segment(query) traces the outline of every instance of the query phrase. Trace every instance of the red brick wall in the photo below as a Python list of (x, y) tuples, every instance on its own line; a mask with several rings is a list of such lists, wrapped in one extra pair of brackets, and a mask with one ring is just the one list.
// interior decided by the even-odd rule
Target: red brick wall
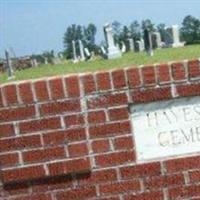
[(145, 66), (141, 68), (132, 67), (125, 69), (79, 75), (72, 75), (39, 80), (8, 84), (0, 87), (0, 157), (1, 167), (0, 200), (72, 200), (76, 199), (105, 200), (147, 200), (200, 199), (200, 155), (143, 164), (137, 164), (135, 155), (134, 138), (132, 138), (132, 129), (128, 107), (130, 103), (147, 102), (175, 98), (185, 96), (200, 96), (200, 64), (198, 60), (185, 62), (166, 64), (155, 66)]

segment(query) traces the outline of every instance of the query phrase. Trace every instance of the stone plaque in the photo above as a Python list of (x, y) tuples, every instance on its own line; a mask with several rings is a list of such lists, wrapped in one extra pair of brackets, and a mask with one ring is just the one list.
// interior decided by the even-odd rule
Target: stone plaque
[(131, 110), (131, 116), (136, 147), (137, 161), (140, 162), (144, 162), (152, 160), (164, 159), (165, 157), (182, 156), (180, 155), (193, 154), (199, 152), (200, 154), (200, 97), (189, 97), (183, 98), (170, 100), (166, 101), (160, 101), (149, 103), (132, 105)]

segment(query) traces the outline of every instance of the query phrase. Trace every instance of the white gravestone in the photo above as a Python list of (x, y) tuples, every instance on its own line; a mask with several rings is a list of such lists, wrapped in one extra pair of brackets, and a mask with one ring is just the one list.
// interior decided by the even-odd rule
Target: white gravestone
[(159, 32), (154, 32), (153, 34), (152, 32), (152, 36), (153, 46), (155, 48), (161, 48), (162, 46), (161, 36)]
[(133, 132), (135, 140), (136, 148), (137, 162), (144, 162), (172, 157), (183, 156), (196, 153), (200, 153), (200, 96), (197, 97), (187, 97), (183, 98), (157, 102), (133, 105), (131, 108), (131, 115), (133, 128)]
[(104, 46), (101, 46), (101, 51), (104, 55), (105, 54), (107, 53)]
[(140, 40), (141, 44), (141, 51), (144, 51), (145, 50), (145, 46), (144, 41), (143, 39)]
[(88, 48), (84, 48), (84, 51), (87, 57), (90, 57), (91, 55), (91, 53), (90, 53)]
[(124, 42), (122, 42), (122, 45), (121, 52), (124, 53), (126, 52), (126, 46)]
[(85, 60), (84, 49), (83, 44), (81, 40), (78, 40), (80, 53), (80, 57), (81, 61), (84, 61)]
[(178, 25), (172, 25), (171, 27), (167, 28), (166, 29), (165, 38), (165, 42), (167, 47), (183, 47), (185, 43), (184, 42), (180, 42), (180, 38), (179, 33)]
[(48, 63), (48, 58), (46, 57), (44, 57), (44, 64), (47, 65)]
[(134, 40), (132, 38), (128, 38), (129, 43), (129, 47), (130, 51), (134, 51), (133, 52), (135, 51), (134, 44)]
[(144, 51), (144, 40), (142, 39), (139, 41), (140, 40), (136, 41), (136, 48), (138, 52), (140, 52)]
[(78, 60), (76, 52), (76, 45), (74, 40), (72, 40), (73, 56), (73, 62), (76, 63), (78, 62)]
[(112, 27), (111, 24), (108, 23), (104, 25), (104, 33), (107, 44), (107, 57), (108, 59), (112, 59), (121, 57), (121, 53), (119, 48), (116, 45), (115, 47), (114, 40), (112, 31)]

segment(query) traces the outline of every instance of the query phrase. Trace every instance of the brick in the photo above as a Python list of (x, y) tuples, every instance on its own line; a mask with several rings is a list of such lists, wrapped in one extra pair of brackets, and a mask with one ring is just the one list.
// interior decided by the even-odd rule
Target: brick
[(20, 98), (22, 102), (26, 104), (31, 103), (33, 103), (34, 99), (33, 98), (33, 93), (31, 87), (31, 83), (29, 82), (25, 82), (27, 83), (22, 83), (18, 85), (19, 93)]
[(19, 158), (17, 153), (10, 153), (8, 154), (0, 155), (0, 164), (2, 168), (6, 167), (15, 166), (19, 164)]
[(14, 128), (13, 124), (1, 124), (0, 127), (0, 139), (6, 137), (14, 136), (15, 135)]
[(133, 191), (139, 191), (140, 189), (140, 184), (139, 180), (129, 181), (130, 180), (126, 181), (114, 182), (107, 184), (101, 185), (100, 188), (100, 194), (108, 194), (121, 193)]
[(174, 63), (170, 65), (172, 66), (171, 67), (173, 80), (178, 81), (187, 79), (186, 78), (186, 73), (183, 63)]
[(200, 94), (200, 84), (190, 84), (188, 85), (177, 85), (176, 87), (177, 93), (180, 94), (178, 95), (183, 97), (186, 96), (199, 96)]
[(200, 78), (200, 61), (198, 60), (191, 60), (189, 61), (188, 62), (188, 69), (189, 77), (190, 79), (195, 78)]
[(49, 96), (47, 86), (47, 82), (43, 80), (39, 81), (38, 81), (34, 83), (34, 88), (36, 96), (37, 101), (45, 101), (49, 100)]
[(189, 186), (182, 186), (169, 189), (169, 196), (170, 200), (183, 199), (195, 197), (200, 196), (200, 185), (191, 185)]
[(161, 191), (156, 192), (158, 191), (154, 192), (148, 192), (136, 194), (132, 194), (126, 195), (124, 196), (124, 200), (162, 200), (164, 199), (163, 195)]
[(3, 107), (3, 101), (2, 88), (0, 88), (0, 107)]
[(76, 144), (68, 145), (68, 150), (70, 158), (71, 157), (78, 157), (86, 155), (88, 155), (88, 150), (87, 143), (80, 143)]
[(143, 84), (146, 86), (149, 85), (153, 85), (151, 84), (155, 85), (156, 84), (155, 69), (153, 66), (146, 66), (142, 68), (141, 67), (141, 71), (143, 80)]
[(18, 103), (17, 94), (16, 85), (6, 85), (8, 86), (4, 86), (2, 89), (7, 106), (8, 105), (16, 104)]
[(88, 122), (89, 124), (102, 123), (106, 121), (106, 116), (104, 111), (92, 111), (94, 112), (89, 112), (88, 115)]
[(66, 77), (65, 80), (66, 87), (67, 91), (68, 97), (79, 97), (80, 95), (80, 88), (79, 84), (80, 85), (79, 81), (79, 77), (77, 76), (69, 76), (71, 77)]
[(132, 98), (133, 102), (138, 103), (142, 103), (154, 101), (165, 100), (172, 98), (171, 93), (171, 89), (170, 87), (166, 87), (164, 88), (147, 89), (145, 90), (135, 90), (132, 94)]
[(5, 189), (8, 197), (8, 195), (11, 196), (15, 196), (14, 200), (21, 200), (20, 197), (21, 199), (23, 195), (24, 198), (29, 196), (27, 196), (29, 193), (29, 185), (27, 183), (23, 182), (22, 183), (12, 184), (4, 185), (4, 189)]
[(109, 72), (100, 72), (96, 74), (97, 88), (99, 90), (107, 90), (111, 89), (111, 83), (109, 75)]
[(81, 110), (80, 100), (67, 100), (60, 102), (56, 102), (41, 104), (40, 107), (40, 111), (41, 115), (52, 115), (59, 114), (67, 112), (77, 112)]
[(109, 197), (105, 197), (101, 198), (102, 197), (99, 198), (94, 199), (96, 200), (120, 200), (120, 195), (119, 197), (117, 196), (110, 196), (109, 194)]
[(200, 157), (198, 156), (194, 156), (196, 157), (189, 157), (176, 159), (165, 161), (164, 163), (166, 167), (167, 172), (172, 173), (181, 171), (185, 171), (187, 170), (200, 168), (200, 163), (199, 161)]
[(57, 99), (63, 99), (65, 97), (64, 92), (64, 90), (62, 80), (61, 78), (55, 78), (57, 79), (53, 79), (49, 80), (49, 83), (50, 91), (52, 99), (56, 100)]
[(94, 78), (95, 77), (91, 74), (87, 74), (81, 77), (84, 91), (85, 94), (89, 94), (95, 92), (96, 90)]
[(90, 162), (88, 158), (83, 158), (79, 159), (69, 160), (67, 161), (59, 162), (48, 164), (48, 168), (51, 176), (54, 176), (68, 174), (78, 174), (83, 173), (90, 172)]
[(160, 176), (161, 174), (161, 167), (159, 162), (154, 162), (156, 163), (152, 163), (142, 164), (134, 166), (122, 167), (120, 170), (122, 178), (134, 178), (143, 177), (156, 176)]
[(30, 194), (32, 195), (25, 196), (17, 197), (14, 199), (11, 200), (54, 200), (52, 199), (50, 194)]
[(34, 118), (36, 114), (35, 111), (35, 107), (31, 105), (30, 106), (16, 107), (17, 108), (1, 109), (0, 112), (0, 122), (13, 121), (26, 120), (24, 119)]
[(141, 82), (140, 78), (139, 69), (137, 68), (131, 68), (127, 70), (126, 73), (127, 73), (128, 85), (130, 88), (133, 88), (141, 86)]
[(125, 93), (118, 93), (116, 94), (112, 94), (100, 95), (97, 97), (90, 98), (87, 103), (89, 109), (102, 108), (106, 108), (112, 106), (123, 105), (127, 105), (128, 101), (127, 96)]
[(122, 107), (124, 108), (114, 108), (109, 110), (108, 113), (109, 119), (112, 121), (119, 120), (128, 119), (129, 117), (128, 108), (126, 107)]
[(9, 183), (23, 181), (32, 180), (41, 178), (45, 177), (45, 172), (43, 166), (39, 165), (39, 166), (26, 167), (26, 168), (13, 169), (2, 171), (1, 170), (2, 179), (4, 183)]
[(115, 166), (120, 164), (124, 164), (132, 162), (136, 161), (135, 160), (135, 153), (131, 151), (127, 151), (125, 152), (116, 152), (108, 154), (102, 154), (95, 157), (96, 165), (100, 167)]
[(57, 129), (61, 128), (61, 122), (59, 117), (53, 117), (55, 118), (42, 119), (29, 121), (27, 122), (23, 122), (19, 124), (19, 128), (21, 134), (26, 133), (42, 131), (47, 130)]
[(163, 188), (175, 186), (182, 185), (184, 185), (184, 178), (183, 174), (175, 174), (173, 175), (163, 176), (153, 177), (146, 180), (144, 184), (146, 189), (149, 190), (155, 190), (159, 188)]
[(111, 76), (112, 74), (113, 85), (115, 89), (119, 89), (127, 86), (126, 85), (125, 73), (123, 69), (121, 69), (119, 70), (112, 71)]
[(188, 172), (189, 174), (190, 182), (192, 183), (196, 182), (200, 182), (200, 170), (197, 170)]
[(74, 114), (76, 115), (72, 115), (66, 116), (65, 115), (64, 120), (66, 127), (69, 127), (80, 126), (84, 125), (85, 121), (84, 120), (84, 116), (81, 114)]
[(56, 196), (57, 199), (61, 200), (65, 200), (70, 199), (68, 200), (73, 200), (88, 199), (96, 196), (96, 191), (95, 186), (92, 186), (88, 187), (84, 187), (73, 189), (66, 191), (58, 192)]
[(160, 84), (165, 83), (167, 83), (171, 81), (169, 66), (166, 64), (161, 64), (155, 67), (158, 67), (156, 68), (157, 70), (158, 80)]
[(0, 152), (8, 151), (13, 150), (23, 149), (27, 149), (35, 147), (41, 147), (41, 143), (40, 136), (38, 135), (31, 135), (33, 136), (20, 137), (5, 139), (0, 140)]
[(85, 130), (84, 128), (79, 128), (75, 129), (71, 129), (63, 131), (55, 131), (47, 133), (43, 135), (44, 144), (46, 145), (50, 145), (67, 144), (69, 142), (75, 141), (79, 141), (84, 140), (86, 139), (86, 135)]
[(89, 133), (91, 138), (100, 138), (115, 135), (121, 135), (126, 134), (131, 132), (131, 128), (129, 120), (124, 122), (118, 122), (110, 124), (105, 124), (92, 127), (89, 128)]
[(133, 137), (131, 136), (126, 137), (128, 136), (124, 137), (116, 138), (114, 141), (114, 148), (117, 149), (121, 150), (124, 149), (132, 149), (134, 148), (133, 141)]
[(91, 145), (92, 145), (92, 149), (94, 153), (99, 153), (111, 151), (110, 150), (109, 140), (107, 139), (103, 139), (101, 140), (93, 141)]
[(39, 150), (33, 150), (27, 151), (22, 154), (24, 162), (27, 163), (42, 162), (47, 161), (51, 161), (56, 159), (60, 159), (65, 157), (65, 152), (64, 147), (56, 147), (52, 148), (48, 148)]
[(116, 181), (117, 179), (117, 174), (115, 170), (113, 169), (105, 169), (107, 170), (100, 169), (102, 170), (92, 172), (91, 174), (86, 174), (80, 175), (78, 176), (78, 180), (80, 185), (96, 184), (101, 183), (107, 183), (112, 181)]
[(45, 183), (48, 187), (48, 190), (52, 191), (57, 190), (69, 188), (72, 188), (73, 186), (73, 179), (72, 175), (66, 175), (64, 176), (54, 177), (51, 179), (48, 180), (50, 181), (45, 181)]

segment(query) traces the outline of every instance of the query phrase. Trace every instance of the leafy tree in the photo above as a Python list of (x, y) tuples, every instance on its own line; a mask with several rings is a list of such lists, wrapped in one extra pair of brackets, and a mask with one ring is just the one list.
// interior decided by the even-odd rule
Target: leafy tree
[(136, 42), (136, 40), (140, 40), (141, 36), (141, 29), (140, 25), (136, 19), (135, 21), (133, 21), (130, 25), (130, 29), (129, 27), (130, 31), (130, 35)]
[(157, 25), (157, 29), (160, 33), (161, 37), (161, 40), (164, 41), (165, 33), (165, 29), (166, 25), (163, 23), (161, 23)]
[(122, 28), (121, 24), (118, 21), (114, 21), (112, 24), (113, 31), (113, 35), (115, 43), (119, 45), (121, 47), (122, 45), (122, 41), (127, 47), (128, 45), (128, 40), (127, 40), (130, 36), (130, 32), (128, 27), (127, 26), (123, 26)]
[(119, 42), (120, 48), (122, 44), (122, 41), (126, 46), (127, 48), (128, 44), (128, 39), (130, 36), (129, 37), (130, 33), (129, 30), (127, 26), (123, 26), (121, 33), (120, 32)]
[(86, 47), (91, 51), (95, 51), (93, 52), (98, 53), (98, 48), (96, 44), (95, 43), (95, 36), (97, 32), (97, 29), (95, 25), (91, 23), (86, 27), (83, 27), (84, 31), (84, 35), (83, 42)]
[(186, 41), (187, 45), (188, 44), (200, 43), (200, 20), (190, 15), (189, 15), (185, 17), (182, 23), (181, 34), (181, 36), (182, 40)]
[[(81, 41), (83, 38), (83, 31), (81, 26), (79, 25), (72, 24), (72, 25), (68, 27), (64, 35), (64, 41), (65, 53), (67, 58), (71, 58), (73, 57), (73, 53), (72, 40), (76, 41), (76, 42), (80, 39)], [(78, 43), (76, 43), (76, 47), (76, 51), (79, 52)]]
[(82, 26), (73, 24), (67, 28), (67, 29), (64, 35), (64, 44), (65, 50), (64, 52), (67, 58), (72, 58), (73, 56), (73, 52), (72, 41), (74, 40), (76, 43), (76, 51), (79, 55), (80, 54), (79, 49), (78, 40), (80, 40), (83, 42), (84, 46), (88, 48), (90, 51), (94, 51), (96, 52), (97, 47), (95, 44), (95, 37), (97, 30), (95, 25), (91, 23), (86, 27)]
[(150, 19), (145, 19), (147, 20), (143, 20), (142, 23), (142, 27), (143, 33), (145, 29), (147, 29), (152, 32), (153, 31), (155, 31), (155, 27), (153, 26), (155, 26), (151, 21)]
[(113, 35), (115, 43), (118, 43), (119, 45), (120, 41), (121, 29), (121, 23), (117, 21), (115, 21), (112, 23)]

